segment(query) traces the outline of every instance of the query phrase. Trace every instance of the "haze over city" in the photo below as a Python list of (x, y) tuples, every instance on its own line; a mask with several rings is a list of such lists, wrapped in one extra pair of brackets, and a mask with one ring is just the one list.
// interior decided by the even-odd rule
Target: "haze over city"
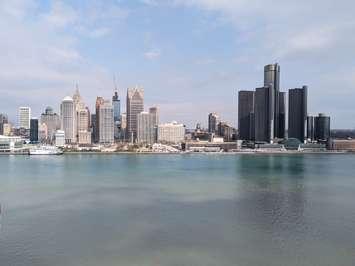
[(355, 24), (353, 13), (355, 5), (352, 1), (342, 1), (341, 5), (333, 1), (298, 1), (274, 1), (270, 3), (263, 1), (194, 0), (156, 1), (152, 0), (132, 1), (45, 1), (16, 0), (0, 2), (0, 57), (0, 89), (2, 96), (2, 111), (8, 113), (11, 120), (16, 121), (18, 106), (31, 106), (34, 115), (39, 116), (47, 105), (53, 106), (58, 112), (60, 102), (65, 95), (71, 95), (77, 82), (82, 95), (91, 109), (97, 96), (111, 97), (114, 90), (113, 77), (115, 75), (123, 102), (127, 88), (139, 85), (145, 88), (145, 102), (147, 106), (159, 105), (162, 121), (179, 120), (194, 128), (197, 121), (206, 126), (206, 115), (210, 112), (217, 112), (234, 126), (237, 122), (237, 90), (251, 90), (262, 85), (263, 65), (277, 61), (281, 66), (281, 89), (286, 90), (304, 85), (309, 87), (309, 112), (315, 114), (320, 110), (332, 116), (332, 128), (353, 128), (355, 111), (353, 102), (355, 79), (355, 68), (352, 55), (355, 42), (353, 31)]

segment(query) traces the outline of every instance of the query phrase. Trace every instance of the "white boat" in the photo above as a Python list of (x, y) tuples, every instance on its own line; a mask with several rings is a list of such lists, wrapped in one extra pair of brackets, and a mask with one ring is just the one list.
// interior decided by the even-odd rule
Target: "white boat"
[(29, 151), (29, 155), (59, 155), (63, 154), (63, 151), (60, 149), (54, 146), (41, 146), (39, 147), (31, 148)]

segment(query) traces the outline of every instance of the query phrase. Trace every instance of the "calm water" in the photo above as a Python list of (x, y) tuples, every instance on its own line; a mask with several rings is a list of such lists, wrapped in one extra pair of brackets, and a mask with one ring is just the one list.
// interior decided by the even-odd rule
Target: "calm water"
[(351, 266), (355, 265), (355, 155), (349, 155), (184, 155), (67, 155), (59, 157), (0, 156), (0, 201), (3, 209), (0, 233), (0, 266), (115, 266), (119, 265), (128, 266), (156, 265), (169, 266), (198, 266), (253, 265)]

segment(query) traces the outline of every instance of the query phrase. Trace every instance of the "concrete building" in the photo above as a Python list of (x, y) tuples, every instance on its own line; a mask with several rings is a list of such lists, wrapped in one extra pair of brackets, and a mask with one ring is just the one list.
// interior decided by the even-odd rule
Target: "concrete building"
[(141, 112), (137, 117), (137, 142), (139, 143), (150, 144), (154, 144), (156, 141), (156, 121), (155, 114), (157, 113)]
[(12, 134), (12, 125), (10, 123), (6, 123), (4, 124), (3, 125), (3, 134), (1, 135), (7, 136), (11, 136)]
[(21, 150), (23, 147), (23, 141), (21, 137), (13, 137), (0, 135), (0, 153), (7, 152), (15, 152)]
[(77, 140), (76, 135), (77, 134), (76, 129), (76, 112), (74, 103), (73, 99), (69, 96), (67, 96), (62, 100), (61, 107), (61, 128), (65, 133), (65, 142), (68, 144), (72, 143), (76, 143)]
[(255, 119), (254, 112), (255, 104), (254, 106), (255, 92), (253, 91), (239, 91), (238, 96), (238, 121), (239, 139), (244, 140), (249, 140), (251, 141), (255, 139)]
[(267, 142), (269, 143), (273, 142), (274, 136), (274, 92), (273, 85), (265, 87), (257, 88), (255, 92), (255, 106), (254, 110), (255, 116), (255, 141)]
[(37, 143), (39, 140), (39, 136), (38, 132), (39, 126), (39, 122), (37, 118), (32, 118), (30, 121), (30, 139), (31, 143)]
[(157, 133), (158, 141), (158, 142), (163, 143), (180, 143), (184, 141), (185, 135), (185, 127), (183, 124), (179, 124), (175, 121), (172, 122), (158, 125)]
[(218, 114), (214, 113), (210, 113), (208, 116), (208, 131), (210, 134), (215, 133), (217, 133), (218, 129), (218, 123), (220, 122), (220, 118), (219, 118)]
[(102, 97), (97, 97), (95, 107), (96, 112), (95, 121), (94, 134), (93, 132), (94, 138), (94, 142), (97, 143), (100, 141), (100, 106), (104, 104), (104, 98)]
[(114, 118), (113, 107), (110, 101), (104, 101), (104, 103), (100, 105), (99, 110), (99, 142), (102, 144), (110, 144), (114, 143)]
[(55, 146), (60, 147), (64, 147), (66, 143), (65, 131), (63, 130), (57, 130), (55, 133), (54, 137), (55, 141)]
[(314, 118), (315, 132), (315, 139), (320, 142), (326, 142), (330, 137), (330, 117), (322, 113), (321, 113), (316, 117)]
[(31, 108), (29, 107), (19, 107), (18, 114), (18, 124), (19, 128), (30, 129), (30, 124), (31, 112)]
[(60, 129), (61, 127), (61, 123), (60, 116), (54, 112), (53, 108), (48, 106), (45, 110), (45, 112), (41, 114), (41, 118), (40, 121), (42, 124), (46, 124), (47, 128), (48, 140), (51, 142), (53, 140), (56, 130)]
[(230, 142), (236, 139), (236, 132), (235, 128), (234, 128), (227, 123), (225, 122), (220, 122), (218, 125), (218, 136), (224, 137), (223, 138), (225, 142)]
[(46, 124), (45, 123), (41, 123), (40, 125), (39, 123), (38, 132), (38, 141), (42, 143), (44, 143), (48, 141), (48, 129)]
[(289, 115), (288, 122), (289, 122), (288, 127), (288, 138), (295, 138), (302, 142), (304, 142), (307, 136), (307, 99), (308, 89), (306, 85), (301, 88), (289, 89), (289, 108), (288, 117)]
[(7, 115), (3, 114), (0, 114), (0, 135), (3, 135), (4, 133), (4, 124), (7, 124), (8, 123), (8, 119)]
[(91, 132), (87, 130), (83, 131), (79, 131), (78, 134), (78, 144), (81, 145), (90, 145), (92, 143), (91, 140)]
[(77, 124), (78, 144), (83, 144), (88, 145), (86, 144), (91, 144), (91, 131), (89, 130), (90, 120), (90, 113), (87, 107), (83, 108), (81, 107), (77, 112)]
[(135, 140), (137, 136), (137, 118), (138, 114), (144, 111), (144, 90), (141, 88), (136, 88), (131, 88), (127, 90), (127, 101), (126, 106), (127, 110), (126, 115), (127, 113), (127, 138), (131, 140), (131, 141), (135, 141)]

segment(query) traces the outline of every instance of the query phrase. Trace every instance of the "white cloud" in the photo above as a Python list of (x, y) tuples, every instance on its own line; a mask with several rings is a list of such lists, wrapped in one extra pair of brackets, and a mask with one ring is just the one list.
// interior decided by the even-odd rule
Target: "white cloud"
[(51, 9), (49, 13), (44, 15), (43, 17), (45, 21), (46, 22), (51, 25), (57, 27), (65, 27), (76, 22), (77, 21), (79, 17), (77, 12), (70, 6), (63, 3), (62, 1), (57, 0), (52, 3), (52, 5)]
[(152, 51), (148, 51), (144, 53), (144, 57), (149, 60), (153, 60), (159, 58), (161, 56), (161, 52), (158, 50), (150, 50)]

